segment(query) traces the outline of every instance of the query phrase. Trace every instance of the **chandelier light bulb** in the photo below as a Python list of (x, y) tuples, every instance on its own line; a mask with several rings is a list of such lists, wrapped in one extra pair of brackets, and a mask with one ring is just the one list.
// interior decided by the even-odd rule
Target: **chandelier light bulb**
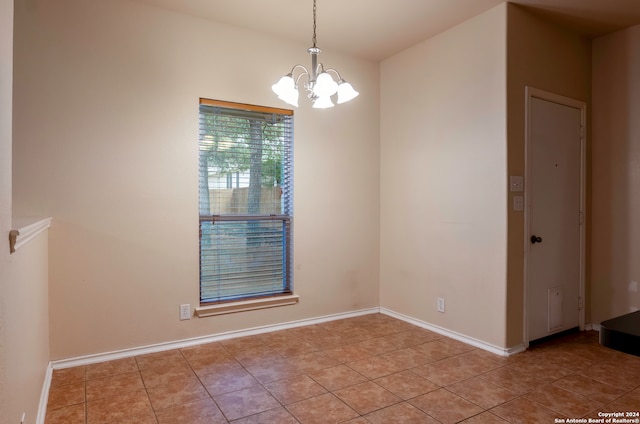
[(313, 100), (313, 108), (322, 109), (330, 108), (334, 106), (333, 102), (331, 100), (330, 96), (322, 96)]
[(288, 104), (292, 105), (293, 106), (298, 107), (298, 103), (299, 93), (297, 89), (295, 88), (290, 89), (290, 90), (283, 94), (278, 96), (279, 98)]
[(331, 76), (326, 72), (321, 72), (318, 76), (315, 84), (313, 88), (313, 93), (319, 97), (328, 96), (334, 95), (338, 89), (338, 85)]
[(272, 85), (272, 89), (274, 93), (281, 97), (285, 96), (293, 90), (295, 90), (295, 83), (293, 79), (292, 74), (289, 74), (282, 77), (277, 83)]
[(343, 80), (338, 83), (337, 89), (338, 97), (337, 103), (340, 104), (347, 102), (358, 96), (359, 94), (351, 85), (351, 84)]

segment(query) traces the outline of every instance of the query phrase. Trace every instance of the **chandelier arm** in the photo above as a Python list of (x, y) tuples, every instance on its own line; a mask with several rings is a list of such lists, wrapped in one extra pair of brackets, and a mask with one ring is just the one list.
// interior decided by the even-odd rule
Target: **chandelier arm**
[(295, 86), (298, 86), (299, 80), (305, 75), (309, 75), (309, 73), (306, 68), (302, 65), (297, 65), (295, 66), (303, 69), (303, 70), (295, 79)]
[(335, 73), (338, 78), (338, 81), (343, 81), (343, 78), (342, 80), (341, 76), (337, 70), (333, 68), (328, 68), (323, 70), (325, 71), (323, 72), (331, 72)]
[(293, 66), (289, 74), (292, 75), (293, 75), (294, 71), (299, 68), (302, 68), (303, 70), (302, 74), (307, 73), (307, 74), (309, 73), (307, 69), (304, 65), (298, 64), (297, 64)]

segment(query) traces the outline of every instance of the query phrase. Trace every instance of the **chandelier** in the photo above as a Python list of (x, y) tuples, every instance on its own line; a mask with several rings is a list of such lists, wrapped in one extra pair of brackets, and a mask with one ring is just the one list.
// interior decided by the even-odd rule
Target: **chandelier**
[[(316, 0), (313, 0), (313, 35), (312, 40), (313, 46), (307, 50), (311, 55), (311, 69), (309, 70), (302, 65), (298, 64), (294, 66), (289, 73), (281, 78), (276, 84), (272, 85), (272, 89), (277, 96), (285, 102), (293, 106), (298, 107), (298, 103), (299, 93), (297, 88), (301, 78), (306, 75), (308, 79), (304, 83), (308, 98), (311, 100), (314, 108), (329, 108), (334, 106), (331, 97), (337, 93), (337, 104), (344, 103), (360, 95), (349, 83), (342, 79), (338, 71), (332, 68), (325, 69), (322, 63), (318, 63), (318, 54), (322, 51), (316, 45)], [(337, 78), (336, 82), (330, 73), (334, 73)], [(295, 72), (299, 72), (297, 76), (293, 77)]]

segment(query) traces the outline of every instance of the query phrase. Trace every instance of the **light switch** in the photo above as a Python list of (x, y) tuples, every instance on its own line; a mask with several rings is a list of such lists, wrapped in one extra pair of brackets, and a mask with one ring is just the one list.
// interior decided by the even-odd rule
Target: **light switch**
[(510, 176), (510, 182), (509, 180), (510, 190), (512, 192), (520, 192), (524, 191), (524, 183), (523, 176)]

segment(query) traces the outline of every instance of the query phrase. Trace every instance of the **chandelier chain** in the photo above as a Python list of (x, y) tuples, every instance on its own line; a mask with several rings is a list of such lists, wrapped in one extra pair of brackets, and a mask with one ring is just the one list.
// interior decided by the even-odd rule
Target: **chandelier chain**
[(314, 49), (316, 46), (317, 41), (316, 34), (316, 12), (317, 14), (316, 0), (314, 0), (313, 3), (313, 35), (312, 40)]

